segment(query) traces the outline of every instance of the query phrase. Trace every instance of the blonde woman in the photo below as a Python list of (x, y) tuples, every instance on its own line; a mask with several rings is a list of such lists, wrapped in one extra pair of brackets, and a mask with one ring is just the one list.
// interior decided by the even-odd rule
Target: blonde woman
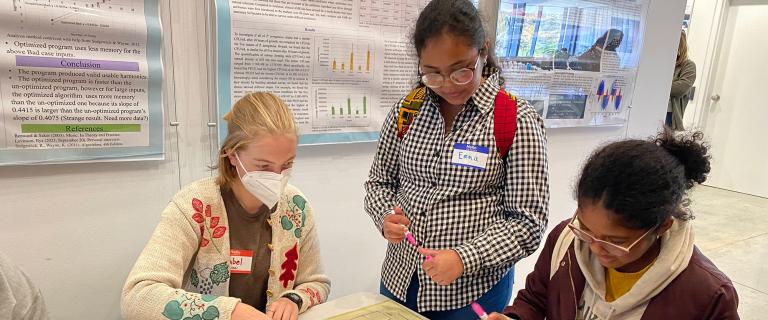
[(676, 131), (680, 131), (684, 130), (683, 118), (685, 110), (689, 101), (690, 91), (696, 79), (696, 66), (694, 62), (689, 59), (687, 42), (685, 32), (681, 30), (681, 35), (679, 43), (675, 67), (668, 106), (667, 114), (665, 122), (667, 126)]
[(297, 131), (290, 111), (280, 99), (270, 93), (251, 93), (238, 100), (224, 118), (228, 123), (228, 134), (219, 152), (218, 176), (201, 180), (188, 185), (175, 195), (163, 213), (160, 222), (136, 263), (123, 288), (121, 308), (125, 319), (222, 319), (297, 319), (298, 315), (314, 305), (324, 302), (329, 294), (330, 282), (321, 269), (319, 247), (314, 225), (312, 207), (300, 191), (288, 183), (297, 148)]

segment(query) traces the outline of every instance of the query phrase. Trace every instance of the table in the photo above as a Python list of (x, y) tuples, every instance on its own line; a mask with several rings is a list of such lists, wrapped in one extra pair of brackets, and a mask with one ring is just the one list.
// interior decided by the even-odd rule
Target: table
[(382, 295), (376, 293), (366, 292), (358, 292), (315, 306), (300, 316), (298, 320), (316, 320), (333, 318), (338, 320), (357, 319), (376, 319), (380, 320), (399, 319), (428, 320), (428, 319)]

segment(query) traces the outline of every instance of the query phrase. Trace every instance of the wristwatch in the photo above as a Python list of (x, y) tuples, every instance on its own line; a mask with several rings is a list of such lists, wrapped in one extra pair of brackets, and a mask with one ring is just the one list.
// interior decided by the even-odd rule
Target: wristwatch
[(287, 293), (282, 296), (290, 300), (295, 303), (298, 307), (299, 310), (301, 310), (302, 305), (303, 301), (301, 297), (298, 294), (294, 293), (290, 292), (292, 293)]

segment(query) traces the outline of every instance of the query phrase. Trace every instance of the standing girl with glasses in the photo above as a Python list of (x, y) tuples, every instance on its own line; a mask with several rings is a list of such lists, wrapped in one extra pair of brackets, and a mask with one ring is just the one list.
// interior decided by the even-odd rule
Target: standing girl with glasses
[(366, 187), (365, 209), (389, 245), (383, 265), (380, 290), (382, 294), (432, 319), (470, 319), (476, 317), (469, 305), (475, 300), (488, 311), (501, 311), (511, 299), (514, 263), (537, 250), (546, 228), (549, 196), (545, 132), (542, 120), (531, 106), (505, 92), (499, 69), (492, 58), (488, 40), (476, 8), (468, 0), (432, 0), (422, 12), (416, 23), (412, 41), (419, 60), (420, 85), (393, 107), (385, 121)]
[[(582, 319), (597, 320), (614, 319), (641, 320), (662, 319), (737, 319), (738, 296), (730, 280), (695, 247), (691, 213), (687, 209), (686, 192), (697, 183), (703, 183), (710, 170), (709, 157), (700, 132), (678, 138), (668, 129), (651, 141), (629, 140), (612, 143), (594, 153), (583, 168), (577, 187), (578, 208), (574, 217), (559, 224), (550, 234), (533, 272), (528, 275), (525, 289), (520, 291), (512, 306), (503, 311), (512, 319)], [(503, 315), (493, 314), (490, 319), (506, 319)]]

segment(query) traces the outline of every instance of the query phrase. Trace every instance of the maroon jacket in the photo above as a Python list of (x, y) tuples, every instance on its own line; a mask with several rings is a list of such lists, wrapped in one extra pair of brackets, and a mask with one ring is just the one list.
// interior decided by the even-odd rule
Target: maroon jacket
[[(730, 280), (707, 258), (695, 247), (693, 254), (687, 267), (655, 297), (651, 299), (641, 319), (646, 320), (671, 319), (677, 320), (724, 319), (740, 319), (737, 312), (738, 296)], [(533, 272), (527, 276), (525, 289), (519, 292), (512, 305), (504, 309), (504, 314), (524, 320), (536, 320), (540, 319), (557, 320), (576, 319), (576, 301), (580, 300), (586, 281), (576, 259), (574, 245), (571, 245), (568, 252), (559, 263), (559, 268), (550, 280), (550, 272), (553, 250), (558, 238), (570, 220), (566, 220), (555, 227), (548, 237), (543, 250), (538, 259)]]

